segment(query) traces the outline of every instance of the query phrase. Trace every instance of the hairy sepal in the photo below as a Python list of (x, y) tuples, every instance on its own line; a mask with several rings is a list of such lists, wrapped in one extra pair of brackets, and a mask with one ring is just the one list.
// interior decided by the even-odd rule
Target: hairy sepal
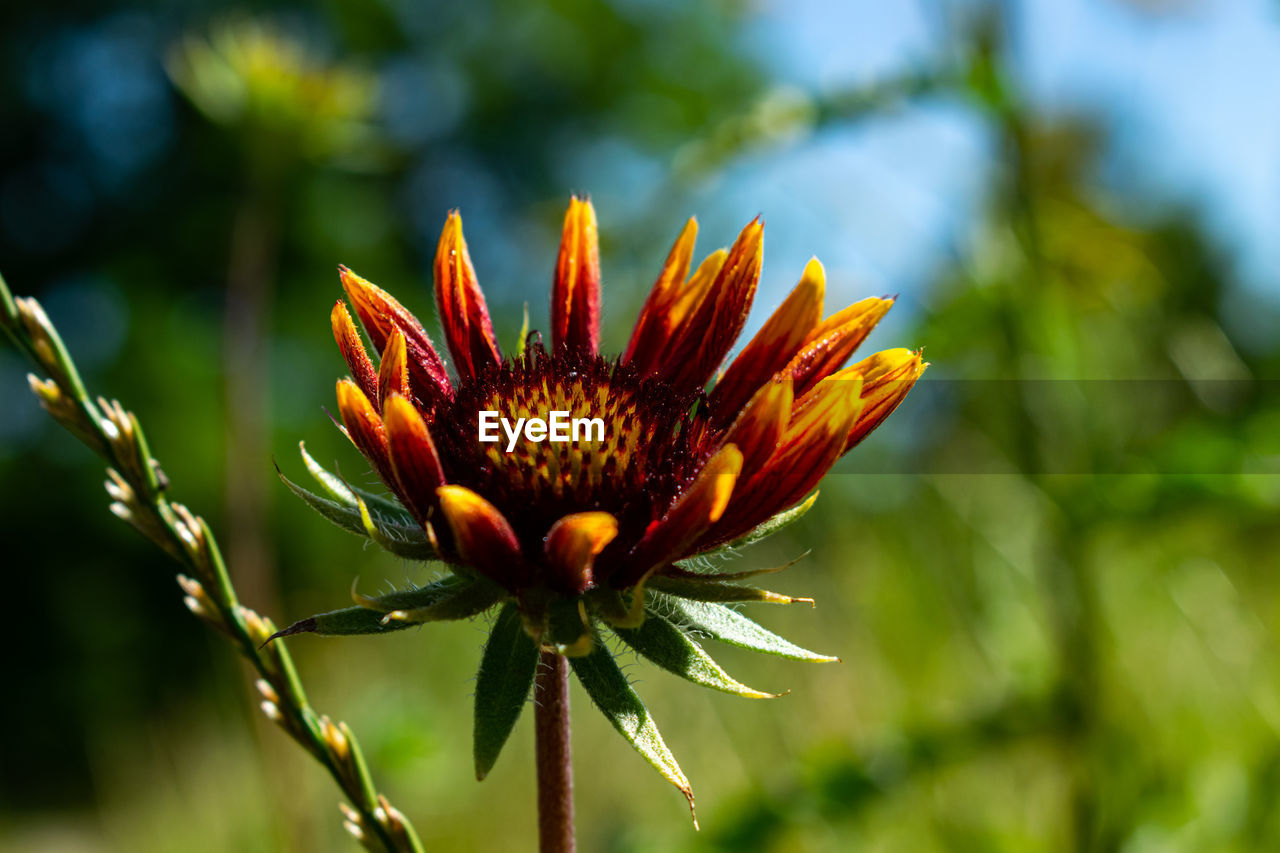
[(695, 601), (654, 593), (649, 611), (660, 613), (687, 632), (695, 632), (731, 645), (794, 660), (818, 662), (834, 662), (839, 658), (822, 655), (800, 647), (777, 635), (733, 609), (720, 603)]
[(360, 500), (364, 501), (373, 511), (397, 523), (414, 527), (416, 523), (409, 511), (393, 497), (362, 490), (349, 484), (339, 475), (324, 468), (306, 451), (304, 443), (300, 442), (299, 447), (304, 464), (311, 475), (331, 499), (351, 508), (357, 508)]
[(493, 767), (524, 707), (534, 680), (539, 654), (537, 646), (524, 629), (519, 611), (515, 604), (509, 603), (502, 608), (486, 643), (476, 681), (474, 708), (474, 755), (476, 778), (483, 781)]
[(348, 504), (316, 494), (296, 484), (278, 470), (279, 478), (294, 494), (335, 525), (351, 533), (371, 539), (384, 549), (398, 556), (415, 560), (438, 560), (438, 555), (425, 530), (409, 517), (369, 509), (363, 498), (353, 493), (353, 504)]
[(678, 597), (705, 602), (736, 603), (758, 602), (780, 604), (804, 603), (814, 605), (813, 599), (788, 596), (760, 588), (727, 582), (716, 577), (665, 576), (656, 576), (649, 581), (649, 588)]
[(439, 621), (449, 621), (469, 618), (487, 610), (507, 597), (505, 591), (495, 583), (478, 576), (457, 576), (460, 582), (449, 587), (440, 595), (419, 595), (430, 587), (378, 596), (366, 596), (357, 592), (353, 586), (352, 595), (358, 606), (382, 614), (382, 621), (386, 623), (398, 622), (412, 624)]
[(808, 497), (791, 508), (778, 513), (741, 536), (729, 542), (722, 544), (684, 560), (678, 561), (676, 565), (694, 568), (699, 561), (709, 558), (734, 556), (743, 549), (747, 548), (771, 536), (806, 515), (816, 502), (818, 495), (817, 490)]
[(486, 581), (452, 575), (422, 587), (395, 592), (380, 596), (362, 596), (353, 592), (359, 603), (354, 606), (318, 614), (296, 622), (273, 635), (270, 639), (304, 633), (312, 633), (324, 636), (345, 636), (383, 634), (405, 629), (426, 619), (410, 621), (387, 618), (394, 613), (434, 611), (438, 620), (461, 619), (476, 615), (496, 603), (502, 592)]
[(704, 649), (683, 631), (661, 614), (651, 611), (639, 628), (613, 628), (617, 636), (643, 657), (662, 668), (698, 685), (748, 698), (776, 698), (779, 694), (758, 691), (731, 678)]
[(668, 781), (686, 797), (696, 827), (696, 819), (692, 789), (670, 750), (666, 745), (646, 706), (631, 686), (608, 648), (597, 641), (591, 654), (569, 659), (574, 671), (593, 702), (620, 734)]

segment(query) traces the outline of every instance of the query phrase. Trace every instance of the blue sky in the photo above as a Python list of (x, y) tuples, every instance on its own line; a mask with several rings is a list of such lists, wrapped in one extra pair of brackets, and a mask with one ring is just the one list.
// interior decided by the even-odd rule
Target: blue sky
[[(1147, 204), (1196, 203), (1216, 237), (1233, 255), (1250, 292), (1242, 298), (1280, 302), (1280, 140), (1280, 17), (1264, 0), (1231, 0), (1142, 4), (1117, 0), (1028, 0), (1018, 5), (1013, 43), (1019, 83), (1041, 111), (1049, 115), (1085, 113), (1103, 117), (1115, 133), (1105, 175), (1112, 195), (1121, 200), (1141, 196)], [(876, 292), (903, 291), (906, 301), (935, 265), (965, 239), (992, 156), (983, 126), (961, 108), (933, 104), (904, 111), (861, 128), (822, 134), (783, 151), (742, 164), (725, 184), (771, 217), (771, 268), (797, 269), (818, 248), (832, 276), (832, 302)], [(935, 4), (824, 0), (763, 0), (746, 31), (747, 48), (768, 61), (781, 82), (812, 91), (827, 91), (874, 82), (907, 68), (936, 64), (944, 21)], [(781, 278), (764, 284), (779, 291), (790, 283)]]

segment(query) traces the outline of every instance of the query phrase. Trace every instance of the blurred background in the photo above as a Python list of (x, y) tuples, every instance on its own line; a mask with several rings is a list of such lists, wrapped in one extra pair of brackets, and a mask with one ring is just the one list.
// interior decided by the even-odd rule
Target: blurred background
[[(612, 0), (181, 3), (115, 1), (7, 4), (0, 13), (0, 268), (16, 292), (42, 298), (93, 389), (136, 410), (179, 498), (212, 522), (247, 603), (282, 622), (347, 604), (350, 585), (429, 580), (433, 570), (366, 549), (286, 495), (271, 464), (300, 475), (296, 444), (368, 482), (367, 468), (330, 423), (334, 379), (345, 371), (327, 326), (343, 262), (397, 295), (436, 330), (429, 266), (446, 211), (458, 206), (501, 341), (513, 345), (524, 304), (542, 329), (561, 216), (570, 192), (590, 192), (600, 215), (606, 348), (618, 349), (684, 217), (700, 217), (699, 255), (725, 244), (758, 212), (767, 219), (765, 269), (750, 333), (817, 254), (828, 266), (828, 311), (874, 293), (901, 296), (865, 349), (923, 345), (933, 368), (892, 420), (836, 468), (812, 514), (741, 560), (742, 569), (780, 563), (812, 549), (772, 587), (818, 598), (818, 607), (758, 611), (765, 624), (844, 663), (815, 667), (724, 651), (732, 675), (790, 696), (761, 703), (698, 690), (641, 662), (629, 669), (696, 790), (703, 831), (692, 831), (681, 799), (575, 694), (580, 846), (585, 850), (1244, 851), (1280, 849), (1280, 239), (1280, 6), (1263, 0), (1071, 0), (873, 2)], [(100, 464), (39, 411), (16, 353), (0, 346), (0, 506), (6, 595), (0, 847), (12, 851), (349, 851), (330, 779), (260, 717), (244, 666), (183, 607), (172, 564), (107, 512)], [(436, 850), (531, 850), (534, 824), (531, 713), (483, 785), (470, 772), (471, 686), (484, 626), (457, 622), (372, 640), (301, 638), (292, 648), (316, 708), (352, 723), (384, 789)]]

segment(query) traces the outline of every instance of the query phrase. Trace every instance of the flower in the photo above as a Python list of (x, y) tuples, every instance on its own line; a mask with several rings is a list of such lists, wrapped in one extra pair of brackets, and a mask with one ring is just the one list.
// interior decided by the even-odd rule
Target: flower
[[(740, 601), (807, 602), (741, 584), (753, 572), (725, 573), (696, 558), (738, 549), (805, 512), (821, 477), (897, 407), (926, 367), (918, 352), (894, 348), (842, 367), (892, 305), (892, 299), (869, 297), (823, 319), (824, 269), (816, 259), (809, 261), (796, 288), (717, 378), (712, 380), (746, 323), (761, 271), (763, 222), (751, 221), (729, 249), (713, 252), (691, 271), (697, 225), (691, 218), (675, 241), (620, 357), (600, 353), (601, 280), (595, 211), (588, 200), (571, 199), (553, 277), (549, 346), (534, 332), (507, 358), (499, 347), (456, 211), (445, 222), (434, 264), (436, 303), (455, 373), (451, 375), (422, 324), (392, 296), (343, 266), (342, 287), (380, 359), (375, 365), (343, 300), (332, 308), (332, 330), (351, 374), (336, 385), (343, 429), (396, 498), (394, 502), (353, 489), (305, 458), (331, 497), (303, 496), (336, 521), (402, 554), (441, 559), (452, 572), (434, 585), (378, 597), (357, 595), (358, 607), (306, 619), (286, 632), (373, 633), (442, 618), (463, 618), (502, 604), (493, 637), (519, 624), (530, 674), (509, 678), (518, 715), (540, 647), (568, 655), (589, 693), (629, 740), (684, 791), (688, 787), (663, 746), (625, 729), (623, 712), (639, 703), (600, 641), (604, 632), (615, 634), (645, 657), (698, 683), (747, 696), (767, 696), (728, 678), (694, 638), (701, 635), (797, 659), (828, 660), (775, 636), (725, 604)], [(480, 441), (481, 412), (512, 423), (556, 412), (603, 422), (603, 436), (590, 431), (569, 441)], [(480, 756), (480, 688), (477, 692), (477, 770), (483, 776), (496, 754)]]

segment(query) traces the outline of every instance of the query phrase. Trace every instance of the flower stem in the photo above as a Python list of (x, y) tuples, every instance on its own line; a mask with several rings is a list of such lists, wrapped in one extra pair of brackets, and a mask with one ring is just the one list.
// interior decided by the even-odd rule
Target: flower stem
[(15, 299), (0, 276), (0, 333), (10, 338), (48, 378), (28, 377), (45, 411), (110, 465), (107, 471), (112, 513), (129, 523), (182, 565), (185, 574), (178, 575), (188, 609), (228, 638), (259, 674), (257, 685), (263, 712), (327, 769), (351, 803), (343, 808), (346, 828), (369, 849), (394, 853), (423, 853), (422, 844), (410, 822), (377, 791), (353, 733), (344, 723), (335, 723), (311, 708), (284, 642), (270, 639), (277, 632), (271, 621), (242, 605), (212, 533), (203, 519), (167, 497), (169, 483), (157, 460), (152, 456), (137, 418), (115, 401), (102, 398), (92, 401), (57, 331), (36, 299)]
[(542, 651), (535, 683), (535, 726), (540, 852), (545, 853), (571, 853), (575, 850), (572, 764), (570, 738), (569, 669), (568, 660), (558, 653)]

